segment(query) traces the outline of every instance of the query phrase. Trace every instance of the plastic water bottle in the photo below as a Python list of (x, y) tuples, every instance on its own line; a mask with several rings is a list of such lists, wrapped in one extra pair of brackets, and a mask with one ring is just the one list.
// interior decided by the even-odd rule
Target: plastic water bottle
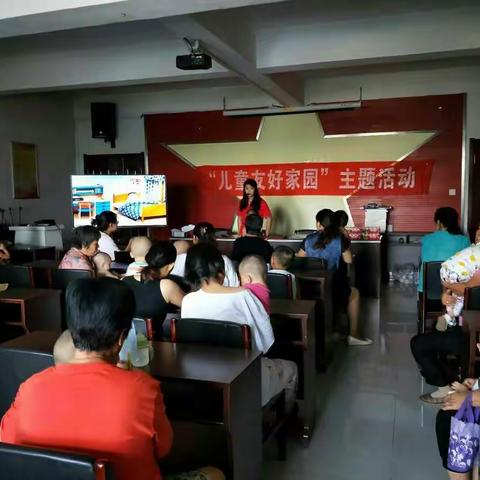
[(133, 366), (138, 367), (146, 367), (149, 363), (149, 342), (146, 336), (140, 333), (136, 337), (136, 346), (137, 346), (135, 358), (132, 359)]

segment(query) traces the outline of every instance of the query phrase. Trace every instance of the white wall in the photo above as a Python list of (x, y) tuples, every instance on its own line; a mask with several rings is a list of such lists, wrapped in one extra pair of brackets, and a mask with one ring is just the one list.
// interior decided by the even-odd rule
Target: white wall
[[(231, 86), (227, 87), (196, 88), (129, 94), (114, 94), (109, 95), (77, 94), (74, 105), (77, 170), (81, 174), (83, 170), (83, 154), (132, 153), (145, 151), (145, 143), (143, 114), (151, 113), (217, 110), (223, 108), (223, 96), (227, 97), (228, 108), (238, 108), (246, 106), (262, 106), (271, 104), (272, 100), (257, 89), (249, 86)], [(117, 104), (117, 129), (118, 137), (115, 149), (111, 149), (110, 144), (98, 139), (91, 138), (90, 102), (113, 102)]]
[[(75, 163), (73, 107), (73, 101), (70, 95), (43, 94), (18, 96), (0, 97), (0, 207), (8, 211), (8, 207), (13, 207), (15, 212), (15, 221), (18, 221), (18, 206), (22, 206), (22, 222), (30, 222), (43, 218), (54, 218), (58, 224), (65, 224), (67, 233), (72, 226), (70, 203), (70, 176), (73, 172)], [(12, 141), (31, 143), (37, 145), (39, 184), (40, 199), (13, 200), (10, 150)]]

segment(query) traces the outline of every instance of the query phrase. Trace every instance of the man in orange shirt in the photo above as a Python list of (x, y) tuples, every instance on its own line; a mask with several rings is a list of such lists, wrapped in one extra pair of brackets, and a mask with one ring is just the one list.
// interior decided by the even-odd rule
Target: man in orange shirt
[(0, 427), (0, 438), (1, 442), (79, 452), (111, 460), (116, 480), (161, 480), (157, 460), (169, 452), (172, 442), (172, 429), (166, 414), (159, 382), (142, 371), (129, 371), (116, 367), (119, 352), (131, 323), (135, 308), (134, 297), (128, 286), (110, 277), (96, 280), (86, 279), (74, 281), (67, 290), (66, 299), (68, 325), (75, 348), (73, 358), (68, 362), (45, 370), (33, 376), (21, 385), (13, 404), (3, 418)]

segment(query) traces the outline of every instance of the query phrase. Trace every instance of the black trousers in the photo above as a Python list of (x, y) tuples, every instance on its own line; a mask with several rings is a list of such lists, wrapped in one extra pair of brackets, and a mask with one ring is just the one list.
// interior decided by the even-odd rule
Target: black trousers
[(436, 431), (437, 443), (440, 456), (441, 457), (443, 466), (447, 469), (448, 452), (450, 433), (450, 428), (451, 418), (458, 412), (454, 411), (447, 411), (439, 410), (436, 419)]
[(454, 375), (445, 368), (444, 362), (440, 359), (440, 355), (450, 354), (454, 354), (458, 355), (464, 352), (466, 345), (465, 337), (460, 326), (450, 328), (444, 332), (432, 332), (419, 334), (412, 338), (410, 344), (412, 353), (420, 368), (421, 373), (427, 383), (434, 386), (444, 386), (449, 384), (456, 379)]

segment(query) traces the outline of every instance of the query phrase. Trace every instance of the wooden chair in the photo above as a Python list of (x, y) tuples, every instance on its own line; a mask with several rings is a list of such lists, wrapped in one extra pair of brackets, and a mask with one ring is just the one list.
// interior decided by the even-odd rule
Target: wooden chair
[(465, 357), (462, 363), (462, 367), (464, 368), (465, 376), (472, 378), (476, 377), (476, 365), (480, 360), (480, 353), (479, 353), (476, 345), (480, 342), (480, 287), (465, 288), (463, 320), (462, 329), (466, 336), (466, 350), (468, 353)]
[(113, 472), (107, 460), (98, 459), (78, 453), (70, 453), (34, 447), (30, 447), (0, 443), (0, 454), (1, 476), (2, 480), (16, 480), (20, 478), (24, 480), (48, 479), (63, 480), (71, 479), (82, 480), (113, 480)]
[(443, 308), (441, 300), (443, 289), (440, 277), (440, 270), (442, 262), (425, 262), (423, 265), (423, 291), (420, 316), (418, 324), (418, 333), (424, 333), (427, 327), (427, 322), (429, 318), (435, 318), (442, 314)]
[[(170, 330), (172, 343), (200, 343), (215, 346), (220, 346), (232, 348), (241, 348), (247, 350), (251, 350), (251, 331), (248, 325), (225, 321), (202, 319), (178, 319), (172, 318)], [(263, 416), (263, 443), (267, 443), (273, 438), (277, 439), (278, 456), (279, 460), (286, 460), (286, 427), (288, 416), (286, 411), (285, 390), (275, 396), (262, 408)]]
[(480, 286), (476, 287), (470, 288), (465, 288), (464, 303), (464, 310), (480, 310)]
[(215, 346), (222, 346), (232, 348), (242, 348), (246, 350), (251, 350), (251, 335), (249, 326), (232, 322), (200, 319), (182, 319), (172, 318), (170, 326), (170, 336), (172, 343), (200, 343)]
[(326, 262), (322, 259), (315, 258), (309, 257), (295, 257), (290, 270), (293, 272), (300, 270), (304, 271), (307, 270), (326, 270)]
[(292, 280), (291, 276), (278, 273), (267, 273), (267, 285), (270, 291), (271, 298), (280, 299), (293, 299), (293, 289)]
[(15, 288), (34, 288), (34, 281), (32, 269), (28, 266), (20, 265), (0, 265), (0, 283), (8, 283), (10, 287)]
[(62, 328), (66, 328), (65, 296), (65, 292), (67, 287), (69, 283), (77, 279), (84, 278), (93, 278), (94, 276), (93, 272), (86, 270), (64, 269), (52, 269), (49, 273), (49, 283), (51, 288), (61, 290), (61, 306), (62, 324)]
[(0, 371), (0, 418), (4, 415), (14, 400), (19, 387), (23, 382), (33, 375), (41, 371), (54, 365), (53, 354), (49, 354), (35, 350), (11, 348), (5, 348), (0, 346), (0, 363), (3, 367)]

